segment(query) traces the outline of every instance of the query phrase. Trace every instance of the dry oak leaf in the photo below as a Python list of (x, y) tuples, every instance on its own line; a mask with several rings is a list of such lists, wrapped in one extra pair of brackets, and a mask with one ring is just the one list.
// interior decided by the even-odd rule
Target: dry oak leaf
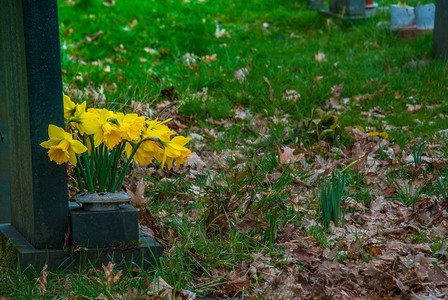
[(142, 177), (137, 184), (136, 188), (134, 192), (126, 188), (127, 193), (131, 196), (131, 204), (135, 207), (141, 207), (141, 206), (146, 204), (146, 203), (149, 199), (144, 196), (146, 185)]
[(173, 299), (173, 287), (168, 284), (163, 278), (159, 277), (157, 277), (149, 284), (148, 289), (148, 294), (154, 296), (162, 296), (162, 299), (166, 299), (170, 300)]
[(294, 155), (294, 149), (293, 149), (289, 147), (284, 147), (280, 148), (277, 146), (279, 153), (279, 162), (282, 164), (293, 164), (296, 162), (300, 161), (305, 155), (304, 153), (299, 153), (301, 154)]
[(121, 270), (115, 274), (113, 269), (115, 265), (111, 260), (106, 267), (103, 263), (102, 266), (102, 267), (104, 271), (105, 278), (105, 282), (106, 286), (111, 287), (119, 280), (123, 272), (123, 270)]
[(49, 272), (47, 271), (48, 265), (46, 264), (41, 271), (38, 280), (37, 278), (38, 285), (38, 289), (41, 296), (42, 296), (46, 293), (47, 279)]
[(223, 288), (223, 292), (227, 294), (232, 294), (236, 293), (239, 294), (243, 292), (243, 291), (247, 291), (251, 285), (251, 283), (249, 279), (245, 274), (241, 277), (240, 277), (236, 275), (228, 279), (225, 287)]

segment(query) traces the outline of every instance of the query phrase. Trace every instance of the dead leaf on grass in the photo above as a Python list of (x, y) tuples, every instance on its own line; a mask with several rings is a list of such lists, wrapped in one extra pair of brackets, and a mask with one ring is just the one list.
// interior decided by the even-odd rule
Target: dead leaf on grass
[(326, 57), (324, 53), (320, 52), (320, 49), (316, 55), (315, 53), (315, 57), (314, 55), (316, 61), (321, 62), (326, 61)]
[(408, 114), (409, 113), (415, 113), (421, 110), (423, 106), (422, 105), (418, 105), (406, 104)]
[(100, 36), (104, 34), (104, 32), (100, 30), (101, 31), (99, 31), (95, 34), (91, 34), (86, 36), (86, 40), (90, 43), (90, 42), (98, 40), (100, 37)]
[(47, 281), (47, 277), (49, 273), (47, 270), (48, 266), (47, 264), (46, 264), (41, 271), (38, 280), (38, 289), (41, 296), (42, 296), (46, 293)]
[(200, 158), (196, 152), (191, 152), (185, 164), (197, 170), (198, 171), (200, 171), (206, 167), (206, 165), (204, 161)]
[(285, 100), (290, 100), (294, 101), (294, 102), (298, 100), (301, 96), (297, 91), (290, 89), (288, 89), (284, 91), (283, 98)]
[(270, 99), (273, 101), (275, 101), (274, 95), (274, 91), (267, 77), (263, 77), (263, 79), (268, 86), (269, 87)]
[(247, 233), (252, 231), (256, 232), (255, 233), (260, 231), (260, 229), (265, 229), (269, 227), (269, 223), (268, 222), (262, 215), (263, 214), (256, 213), (253, 211), (251, 211), (243, 217), (239, 219), (236, 225), (236, 228), (240, 230), (243, 233)]
[(251, 285), (250, 279), (245, 275), (241, 276), (235, 275), (231, 276), (227, 280), (226, 286), (222, 289), (222, 292), (230, 296), (232, 296), (235, 294), (240, 294), (248, 290)]
[(234, 79), (238, 80), (240, 82), (238, 83), (243, 83), (245, 81), (246, 77), (246, 76), (249, 72), (247, 68), (239, 68), (233, 75)]
[(147, 295), (155, 297), (159, 296), (163, 298), (161, 299), (166, 299), (170, 300), (173, 299), (173, 287), (168, 284), (163, 278), (159, 276), (159, 277), (155, 278), (149, 285)]
[(145, 116), (143, 117), (149, 118), (149, 104), (147, 103), (143, 103), (135, 101), (132, 101), (131, 103), (131, 107), (132, 111), (140, 116)]
[(111, 260), (106, 267), (103, 263), (102, 265), (103, 271), (104, 269), (105, 283), (107, 287), (113, 287), (115, 284), (120, 278), (123, 273), (123, 270), (121, 270), (116, 273), (114, 273), (114, 269), (115, 265)]
[(139, 208), (146, 204), (146, 203), (149, 199), (144, 196), (146, 187), (145, 181), (142, 177), (138, 182), (134, 191), (129, 190), (127, 186), (126, 189), (127, 193), (131, 196), (131, 203), (134, 207)]
[(300, 161), (305, 155), (304, 153), (299, 153), (301, 154), (294, 155), (294, 152), (295, 150), (289, 147), (282, 147), (280, 148), (277, 146), (279, 153), (279, 160), (280, 164), (293, 164), (296, 162)]

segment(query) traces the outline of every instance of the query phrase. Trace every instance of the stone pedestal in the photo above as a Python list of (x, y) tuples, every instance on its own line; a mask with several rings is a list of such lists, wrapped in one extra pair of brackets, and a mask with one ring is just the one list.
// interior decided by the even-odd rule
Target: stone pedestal
[(139, 244), (138, 214), (137, 210), (130, 205), (121, 205), (119, 210), (113, 211), (98, 212), (92, 211), (84, 211), (79, 207), (71, 208), (71, 232), (72, 242), (83, 247), (103, 247), (135, 245)]
[(434, 52), (436, 57), (443, 58), (448, 58), (448, 0), (437, 0), (436, 4), (436, 8), (435, 19), (433, 40), (434, 46)]
[(58, 271), (74, 271), (91, 267), (101, 268), (102, 263), (106, 265), (111, 261), (119, 267), (126, 267), (133, 263), (145, 269), (149, 268), (156, 265), (158, 259), (162, 254), (163, 250), (161, 246), (148, 236), (139, 236), (139, 244), (110, 247), (102, 247), (74, 249), (70, 248), (64, 251), (62, 248), (44, 249), (37, 249), (32, 245), (19, 233), (15, 227), (8, 224), (0, 224), (0, 264), (15, 269), (18, 265), (20, 269), (26, 271), (35, 270), (38, 272), (47, 264), (49, 270)]

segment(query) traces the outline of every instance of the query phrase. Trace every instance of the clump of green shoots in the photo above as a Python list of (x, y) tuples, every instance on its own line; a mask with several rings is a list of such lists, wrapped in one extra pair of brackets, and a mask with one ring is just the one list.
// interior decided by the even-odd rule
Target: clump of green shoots
[(339, 226), (339, 219), (342, 226), (343, 218), (343, 211), (341, 208), (341, 202), (343, 198), (344, 194), (344, 190), (346, 186), (347, 182), (346, 177), (346, 171), (358, 161), (358, 160), (352, 163), (341, 171), (341, 173), (333, 172), (331, 178), (325, 181), (322, 188), (320, 193), (320, 197), (318, 200), (319, 204), (319, 208), (321, 212), (323, 224), (325, 228), (327, 228), (332, 220), (336, 226)]
[(339, 226), (339, 218), (342, 224), (342, 219), (341, 202), (346, 182), (346, 173), (338, 174), (333, 173), (331, 179), (326, 181), (323, 186), (320, 194), (319, 203), (319, 208), (322, 214), (322, 218), (325, 229), (329, 227), (330, 221), (333, 221), (336, 226)]
[(412, 150), (413, 151), (412, 154), (414, 161), (415, 166), (417, 166), (421, 164), (422, 160), (422, 155), (424, 147), (426, 143), (427, 142), (422, 142), (423, 140), (421, 137), (418, 144), (414, 144)]
[(315, 111), (313, 108), (310, 119), (302, 122), (302, 126), (294, 128), (293, 135), (291, 138), (296, 144), (300, 141), (304, 143), (305, 145), (310, 146), (321, 141), (326, 140), (331, 144), (335, 144), (343, 131), (338, 122), (338, 117), (333, 115), (328, 114), (319, 119), (315, 119)]

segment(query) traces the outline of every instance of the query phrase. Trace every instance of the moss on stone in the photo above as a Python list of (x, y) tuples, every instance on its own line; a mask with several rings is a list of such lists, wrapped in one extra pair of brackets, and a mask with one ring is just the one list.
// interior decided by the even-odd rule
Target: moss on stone
[(5, 238), (6, 237), (0, 237), (0, 266), (7, 268), (13, 268), (17, 266), (18, 259), (17, 254), (17, 249), (10, 240)]

